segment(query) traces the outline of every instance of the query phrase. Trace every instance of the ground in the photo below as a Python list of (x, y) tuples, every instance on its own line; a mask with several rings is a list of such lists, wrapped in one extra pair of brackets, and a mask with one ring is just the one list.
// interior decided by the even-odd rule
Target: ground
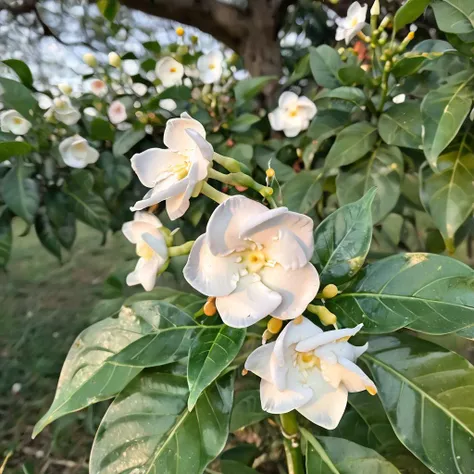
[[(86, 463), (94, 434), (105, 406), (96, 406), (77, 414), (68, 415), (47, 428), (35, 440), (31, 440), (31, 432), (34, 424), (47, 409), (52, 401), (60, 369), (69, 348), (77, 334), (91, 323), (91, 310), (102, 297), (104, 280), (111, 273), (133, 257), (133, 249), (120, 233), (109, 235), (106, 245), (101, 246), (101, 234), (81, 224), (72, 254), (66, 256), (66, 262), (61, 264), (41, 247), (33, 231), (25, 237), (14, 239), (15, 246), (7, 273), (0, 275), (0, 464), (0, 472), (30, 474), (87, 473)], [(21, 235), (24, 226), (18, 221), (15, 226), (15, 235)], [(4, 457), (10, 457), (5, 465)]]

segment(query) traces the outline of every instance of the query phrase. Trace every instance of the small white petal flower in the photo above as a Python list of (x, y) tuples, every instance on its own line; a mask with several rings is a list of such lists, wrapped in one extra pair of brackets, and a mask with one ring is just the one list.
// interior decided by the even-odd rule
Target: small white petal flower
[(148, 89), (148, 88), (145, 84), (141, 83), (136, 83), (132, 84), (132, 89), (138, 96), (142, 97), (147, 93)]
[(317, 271), (309, 261), (313, 252), (313, 222), (309, 217), (280, 208), (270, 210), (261, 204), (242, 196), (235, 196), (228, 199), (215, 210), (208, 223), (206, 233), (199, 237), (193, 247), (183, 273), (189, 284), (204, 295), (216, 297), (216, 306), (223, 321), (231, 327), (247, 327), (270, 315), (283, 320), (297, 318), (317, 294), (319, 287), (319, 277)]
[(169, 149), (152, 148), (133, 156), (131, 160), (132, 168), (144, 186), (152, 188), (141, 201), (137, 202), (132, 210), (140, 210), (166, 200), (167, 213), (172, 221), (183, 215), (189, 207), (191, 196), (197, 184), (207, 177), (213, 154), (213, 147), (205, 140), (206, 134), (203, 125), (186, 113), (182, 113), (180, 118), (175, 118), (168, 120), (164, 134), (164, 143)]
[(302, 321), (291, 321), (280, 334), (275, 342), (257, 348), (248, 358), (244, 368), (253, 372), (262, 379), (260, 389), (262, 409), (270, 413), (277, 414), (285, 413), (295, 409), (312, 422), (326, 429), (336, 429), (346, 408), (348, 393), (366, 391), (374, 395), (378, 392), (372, 380), (355, 364), (358, 357), (367, 350), (368, 344), (360, 347), (352, 345), (346, 341), (361, 329), (362, 325), (349, 329), (334, 330), (324, 332), (307, 318), (302, 318)]
[(58, 84), (58, 88), (62, 94), (69, 95), (72, 93), (72, 88), (69, 84), (65, 83), (60, 83), (62, 84)]
[(186, 77), (183, 82), (184, 85), (189, 88), (192, 88), (193, 86), (192, 80), (188, 77)]
[(72, 106), (69, 97), (65, 96), (61, 96), (60, 98), (55, 98), (52, 105), (44, 115), (45, 118), (50, 119), (54, 119), (67, 125), (72, 125), (76, 124), (79, 120), (81, 116), (80, 112)]
[(0, 113), (0, 128), (2, 132), (8, 133), (12, 133), (15, 135), (25, 135), (30, 129), (32, 125), (28, 120), (24, 118), (21, 114), (14, 110), (7, 110)]
[(110, 52), (108, 55), (109, 64), (113, 67), (118, 68), (121, 66), (121, 59), (119, 55), (115, 52)]
[(77, 134), (73, 136), (65, 139), (59, 144), (59, 151), (64, 162), (68, 166), (74, 168), (84, 168), (89, 164), (95, 163), (99, 157), (99, 152), (88, 144), (87, 140)]
[(111, 102), (108, 111), (108, 115), (109, 119), (112, 124), (118, 124), (125, 121), (127, 118), (127, 112), (124, 104), (118, 100)]
[(172, 99), (164, 99), (159, 102), (159, 107), (170, 112), (174, 111), (177, 107), (177, 106), (176, 102)]
[(197, 68), (199, 72), (199, 76), (202, 81), (206, 84), (210, 84), (219, 81), (222, 75), (223, 71), (223, 62), (224, 58), (222, 52), (219, 50), (214, 50), (207, 54), (200, 57), (197, 62)]
[(393, 97), (392, 101), (396, 104), (400, 104), (405, 102), (406, 98), (406, 95), (404, 94), (399, 94), (394, 97)]
[(140, 257), (134, 271), (129, 274), (126, 279), (127, 285), (131, 286), (141, 284), (146, 291), (151, 291), (155, 285), (157, 274), (163, 267), (166, 263), (168, 259), (168, 250), (165, 239), (160, 229), (162, 225), (158, 218), (152, 214), (145, 212), (136, 212), (134, 215), (134, 220), (123, 224), (122, 231), (126, 238), (132, 243), (136, 245), (136, 253)]
[(471, 121), (474, 121), (474, 106), (469, 116)]
[(134, 76), (138, 74), (140, 70), (140, 65), (138, 61), (131, 59), (126, 59), (128, 60), (124, 60), (122, 65), (123, 71), (127, 74), (131, 76)]
[(287, 137), (295, 137), (302, 131), (307, 129), (311, 121), (317, 112), (316, 106), (311, 100), (304, 96), (298, 97), (295, 93), (286, 91), (279, 97), (279, 106), (272, 112), (268, 116), (272, 129), (278, 131), (283, 131)]
[(99, 79), (94, 79), (90, 81), (89, 86), (90, 91), (95, 95), (99, 97), (104, 97), (107, 93), (108, 91), (107, 86), (105, 82)]
[(346, 44), (349, 44), (352, 39), (364, 28), (366, 19), (368, 6), (365, 3), (362, 7), (357, 1), (350, 5), (347, 13), (347, 17), (336, 20), (338, 27), (336, 33), (336, 41), (340, 41), (345, 40)]
[(184, 69), (183, 65), (171, 57), (164, 57), (159, 60), (156, 65), (155, 71), (157, 76), (162, 82), (163, 86), (168, 87), (181, 84), (184, 73)]
[(20, 392), (22, 388), (22, 384), (18, 382), (17, 382), (13, 384), (11, 388), (11, 392), (15, 395), (19, 393)]

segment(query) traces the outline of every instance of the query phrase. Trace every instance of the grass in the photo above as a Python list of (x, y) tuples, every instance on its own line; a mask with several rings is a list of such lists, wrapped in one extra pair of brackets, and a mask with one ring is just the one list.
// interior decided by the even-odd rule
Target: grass
[[(133, 247), (128, 244), (121, 234), (110, 236), (106, 245), (101, 246), (101, 234), (80, 224), (73, 251), (62, 265), (42, 248), (33, 231), (25, 237), (18, 236), (23, 229), (20, 222), (16, 222), (13, 254), (6, 273), (0, 275), (0, 454), (8, 458), (3, 473), (49, 474), (62, 473), (87, 473), (86, 465), (94, 433), (104, 408), (100, 405), (79, 413), (67, 416), (47, 428), (35, 440), (31, 440), (31, 434), (34, 424), (47, 409), (52, 401), (62, 363), (74, 339), (91, 321), (90, 311), (102, 295), (102, 283), (109, 274), (133, 256)], [(17, 393), (11, 389), (21, 387)]]

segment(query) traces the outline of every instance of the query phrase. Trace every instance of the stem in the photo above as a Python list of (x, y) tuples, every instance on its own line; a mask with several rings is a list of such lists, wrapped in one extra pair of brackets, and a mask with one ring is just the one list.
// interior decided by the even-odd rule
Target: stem
[(382, 90), (382, 94), (378, 110), (380, 114), (381, 112), (382, 114), (383, 110), (387, 97), (388, 93), (388, 83), (389, 75), (391, 68), (391, 62), (389, 59), (385, 64), (383, 71), (382, 78), (381, 86)]
[(304, 474), (303, 458), (302, 457), (299, 441), (299, 433), (298, 424), (295, 411), (291, 411), (291, 412), (280, 415), (281, 427), (284, 438), (284, 444), (288, 470), (288, 474)]
[(217, 203), (220, 204), (222, 203), (229, 198), (229, 196), (217, 190), (211, 186), (207, 183), (205, 183), (202, 188), (201, 193), (206, 196), (213, 200)]
[(209, 178), (214, 179), (223, 183), (231, 185), (236, 186), (236, 185), (243, 186), (250, 188), (256, 191), (266, 198), (270, 197), (273, 193), (273, 189), (269, 187), (262, 185), (257, 182), (251, 177), (241, 172), (237, 172), (226, 174), (220, 172), (213, 169), (210, 169), (208, 174)]
[(168, 247), (168, 253), (170, 257), (172, 257), (184, 255), (188, 255), (190, 252), (195, 242), (196, 241), (190, 241), (178, 246)]

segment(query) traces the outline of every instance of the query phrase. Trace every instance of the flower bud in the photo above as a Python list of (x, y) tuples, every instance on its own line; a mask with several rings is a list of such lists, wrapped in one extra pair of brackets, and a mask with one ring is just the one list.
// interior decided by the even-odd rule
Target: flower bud
[(215, 297), (209, 297), (203, 308), (204, 314), (209, 317), (213, 316), (216, 314), (217, 310), (215, 303)]
[(86, 53), (83, 55), (83, 59), (84, 63), (93, 68), (97, 66), (97, 60), (95, 56), (91, 53)]
[(380, 4), (379, 0), (375, 0), (372, 7), (370, 11), (370, 15), (373, 16), (379, 16), (380, 14)]
[(108, 55), (109, 64), (113, 67), (118, 68), (121, 66), (121, 59), (119, 55), (115, 52), (110, 52)]
[(322, 292), (322, 298), (327, 299), (329, 299), (335, 297), (338, 293), (338, 289), (336, 285), (333, 284), (329, 284), (325, 286)]
[(191, 38), (192, 45), (193, 44), (197, 44), (198, 42), (198, 37), (196, 35), (192, 35)]
[(185, 32), (184, 28), (180, 27), (177, 27), (175, 31), (178, 36), (180, 37), (184, 36)]
[(281, 330), (282, 329), (283, 321), (280, 319), (275, 318), (271, 318), (268, 323), (267, 325), (267, 329), (270, 333), (274, 334), (278, 334)]
[(69, 84), (65, 83), (60, 83), (62, 84), (58, 84), (58, 88), (63, 94), (68, 95), (72, 93), (72, 88)]
[(327, 326), (336, 324), (337, 320), (337, 317), (324, 306), (322, 306), (308, 305), (308, 310), (314, 314), (317, 315), (323, 325)]
[(272, 178), (275, 176), (275, 170), (272, 168), (268, 168), (266, 171), (266, 176), (271, 179)]

